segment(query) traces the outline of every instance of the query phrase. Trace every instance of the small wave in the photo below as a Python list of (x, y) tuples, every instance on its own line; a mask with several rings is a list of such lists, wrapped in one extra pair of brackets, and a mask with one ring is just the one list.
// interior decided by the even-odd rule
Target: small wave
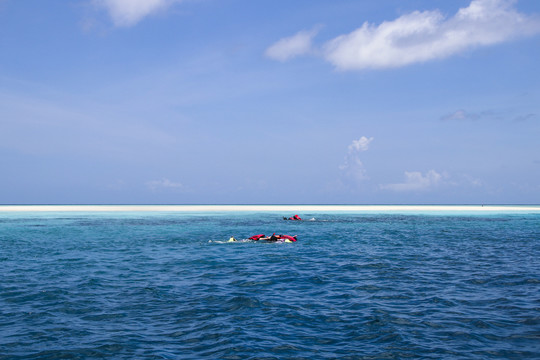
[[(186, 214), (181, 217), (165, 214), (141, 215), (130, 214), (78, 216), (72, 220), (24, 215), (22, 221), (11, 214), (8, 222), (0, 222), (0, 262), (6, 265), (0, 274), (2, 313), (0, 352), (14, 359), (101, 358), (111, 354), (117, 358), (270, 358), (465, 358), (469, 359), (540, 358), (538, 343), (540, 280), (538, 276), (538, 214), (501, 217), (451, 216), (381, 214), (321, 214), (302, 222), (283, 222), (265, 214)], [(243, 240), (228, 242), (229, 237), (259, 233), (263, 228), (298, 233), (300, 241), (291, 247), (275, 242)]]
[(249, 239), (238, 239), (234, 241), (226, 240), (210, 240), (208, 241), (209, 243), (224, 244), (244, 243), (254, 242), (253, 240)]

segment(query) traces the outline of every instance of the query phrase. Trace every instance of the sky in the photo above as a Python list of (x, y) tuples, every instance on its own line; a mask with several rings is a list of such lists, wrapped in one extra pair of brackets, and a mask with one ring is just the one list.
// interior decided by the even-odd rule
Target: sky
[(347, 0), (54, 0), (0, 0), (0, 204), (540, 204), (540, 2), (536, 0), (393, 0), (375, 1)]

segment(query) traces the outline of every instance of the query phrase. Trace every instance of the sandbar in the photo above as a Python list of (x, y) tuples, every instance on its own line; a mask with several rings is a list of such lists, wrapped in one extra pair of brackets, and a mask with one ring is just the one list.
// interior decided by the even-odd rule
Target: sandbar
[(287, 212), (310, 213), (308, 212), (524, 212), (540, 212), (540, 205), (0, 205), (0, 212)]

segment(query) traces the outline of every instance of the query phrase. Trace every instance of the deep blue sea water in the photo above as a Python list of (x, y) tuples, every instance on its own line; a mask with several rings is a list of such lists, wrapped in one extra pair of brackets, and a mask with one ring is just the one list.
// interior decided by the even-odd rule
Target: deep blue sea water
[[(413, 358), (436, 359), (540, 359), (540, 213), (367, 213), (320, 212), (299, 215), (312, 221), (283, 221), (281, 212), (219, 212), (197, 213), (153, 212), (23, 212), (0, 214), (0, 359), (398, 359)], [(299, 234), (297, 243), (226, 242), (230, 235), (240, 239), (259, 233)]]

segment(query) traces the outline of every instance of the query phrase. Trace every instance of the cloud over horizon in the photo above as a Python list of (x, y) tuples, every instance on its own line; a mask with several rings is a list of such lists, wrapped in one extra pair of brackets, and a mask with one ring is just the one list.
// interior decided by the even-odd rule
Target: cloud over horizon
[[(385, 21), (378, 25), (366, 22), (359, 28), (347, 34), (341, 35), (323, 44), (320, 53), (324, 59), (340, 70), (353, 70), (394, 68), (433, 60), (446, 58), (476, 47), (491, 45), (508, 41), (514, 38), (532, 35), (540, 33), (540, 15), (531, 16), (520, 13), (513, 7), (515, 0), (472, 0), (469, 6), (461, 9), (452, 17), (447, 17), (438, 10), (424, 11), (415, 11), (390, 21)], [(316, 34), (304, 35), (303, 42), (296, 38), (300, 33), (292, 37), (283, 39), (270, 47), (267, 51), (279, 49), (279, 58), (273, 56), (282, 62), (300, 54), (314, 52), (311, 48), (311, 40)], [(283, 46), (288, 43), (295, 43), (294, 39), (303, 46)]]
[(443, 176), (434, 170), (430, 170), (424, 175), (420, 172), (412, 171), (414, 172), (405, 172), (405, 181), (402, 183), (396, 183), (392, 184), (380, 185), (380, 189), (384, 190), (388, 190), (397, 192), (418, 191), (423, 191), (431, 189), (436, 186), (441, 184)]
[(351, 144), (348, 147), (348, 152), (346, 156), (343, 164), (339, 166), (339, 169), (349, 176), (358, 181), (360, 181), (368, 179), (364, 166), (360, 158), (360, 153), (368, 150), (370, 143), (375, 139), (372, 137), (368, 138), (363, 136), (357, 140), (353, 140)]

